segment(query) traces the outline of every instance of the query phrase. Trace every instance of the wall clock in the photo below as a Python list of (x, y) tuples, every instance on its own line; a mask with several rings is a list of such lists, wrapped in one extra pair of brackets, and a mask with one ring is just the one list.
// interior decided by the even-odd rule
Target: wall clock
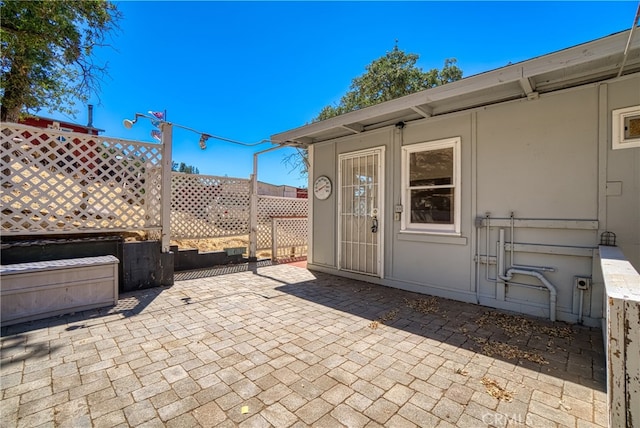
[(331, 195), (332, 191), (332, 184), (329, 178), (325, 176), (320, 176), (315, 180), (313, 189), (315, 197), (321, 200), (325, 200)]

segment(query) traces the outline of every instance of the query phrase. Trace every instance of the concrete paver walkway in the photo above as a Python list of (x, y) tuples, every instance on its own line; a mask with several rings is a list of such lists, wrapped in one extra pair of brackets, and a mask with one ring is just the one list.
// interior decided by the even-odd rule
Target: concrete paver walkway
[(607, 426), (602, 335), (600, 330), (530, 319), (480, 307), (311, 272), (288, 265), (251, 267), (182, 273), (174, 286), (123, 294), (118, 306), (2, 328), (0, 363), (0, 427), (122, 427), (305, 426), (477, 427), (490, 426), (581, 427)]

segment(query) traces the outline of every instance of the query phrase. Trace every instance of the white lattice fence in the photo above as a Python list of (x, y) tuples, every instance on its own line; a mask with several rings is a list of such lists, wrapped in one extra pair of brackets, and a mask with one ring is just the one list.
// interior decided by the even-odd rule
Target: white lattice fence
[(308, 223), (307, 217), (274, 217), (272, 220), (272, 260), (287, 259), (306, 256), (308, 247), (307, 243)]
[(161, 145), (151, 144), (84, 134), (37, 128), (17, 124), (5, 123), (0, 133), (0, 157), (2, 161), (2, 172), (0, 178), (2, 205), (2, 233), (6, 235), (24, 235), (110, 231), (145, 230), (160, 228), (160, 187), (159, 174), (152, 179), (146, 173), (161, 163)]
[[(272, 219), (278, 217), (308, 217), (308, 200), (300, 198), (288, 198), (280, 197), (258, 196), (258, 219), (257, 250), (272, 249)], [(306, 228), (300, 231), (298, 235), (306, 241), (307, 235)]]
[(249, 234), (250, 186), (250, 181), (245, 179), (178, 173), (172, 174), (171, 232), (172, 239), (192, 239), (231, 236), (245, 235)]

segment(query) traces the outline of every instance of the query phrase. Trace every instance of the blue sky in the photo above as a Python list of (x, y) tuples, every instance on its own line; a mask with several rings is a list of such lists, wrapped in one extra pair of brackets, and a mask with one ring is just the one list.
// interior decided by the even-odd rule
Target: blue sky
[[(311, 121), (325, 105), (335, 104), (348, 89), (352, 79), (365, 71), (365, 66), (392, 49), (397, 39), (400, 50), (420, 55), (418, 65), (424, 69), (441, 68), (446, 58), (455, 58), (466, 77), (586, 42), (631, 28), (638, 1), (608, 2), (458, 2), (182, 2), (142, 1), (116, 3), (124, 16), (119, 31), (112, 36), (111, 47), (99, 50), (99, 60), (108, 62), (109, 76), (103, 83), (99, 97), (93, 97), (95, 126), (105, 130), (103, 135), (152, 142), (150, 124), (141, 120), (131, 131), (122, 127), (122, 120), (150, 110), (166, 110), (169, 121), (215, 135), (251, 143)], [(197, 134), (175, 130), (173, 160), (197, 166), (202, 174), (249, 178), (252, 168), (253, 153), (270, 145), (249, 148), (209, 139), (207, 150), (200, 151)], [(288, 151), (283, 149), (259, 157), (259, 179), (268, 183), (306, 186), (306, 182), (281, 162)], [(84, 106), (76, 106), (79, 111), (75, 121), (86, 124), (87, 116)], [(44, 116), (65, 117), (40, 111)]]

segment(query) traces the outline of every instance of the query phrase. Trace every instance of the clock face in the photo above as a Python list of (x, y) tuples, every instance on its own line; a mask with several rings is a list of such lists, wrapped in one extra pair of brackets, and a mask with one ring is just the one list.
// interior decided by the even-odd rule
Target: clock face
[(332, 186), (331, 182), (328, 177), (324, 176), (319, 176), (316, 180), (314, 184), (314, 194), (318, 199), (323, 200), (327, 199), (331, 194), (332, 190)]

